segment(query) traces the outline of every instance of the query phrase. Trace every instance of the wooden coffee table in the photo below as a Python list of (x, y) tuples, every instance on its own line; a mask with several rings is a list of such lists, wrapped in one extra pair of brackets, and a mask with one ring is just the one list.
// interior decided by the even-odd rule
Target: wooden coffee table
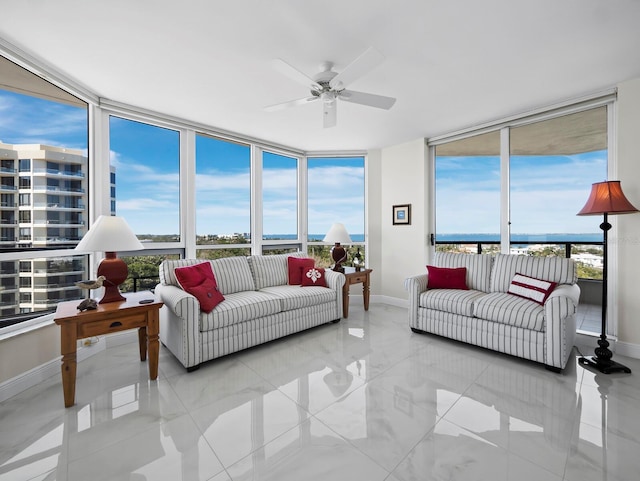
[[(145, 361), (149, 352), (149, 375), (151, 380), (157, 379), (158, 371), (159, 341), (159, 310), (164, 303), (156, 300), (153, 293), (146, 291), (137, 293), (125, 294), (126, 301), (98, 304), (98, 309), (81, 312), (76, 309), (81, 301), (77, 300), (59, 303), (56, 310), (54, 320), (61, 328), (62, 377), (65, 407), (71, 407), (75, 402), (75, 393), (77, 358), (77, 340), (137, 328), (141, 361)], [(152, 302), (140, 304), (144, 300), (152, 300)]]
[(360, 271), (356, 271), (354, 267), (345, 267), (345, 272), (344, 273), (346, 280), (343, 289), (343, 317), (347, 319), (349, 310), (349, 290), (350, 286), (359, 283), (363, 284), (363, 299), (365, 312), (369, 309), (370, 286), (370, 275), (373, 269), (361, 269)]

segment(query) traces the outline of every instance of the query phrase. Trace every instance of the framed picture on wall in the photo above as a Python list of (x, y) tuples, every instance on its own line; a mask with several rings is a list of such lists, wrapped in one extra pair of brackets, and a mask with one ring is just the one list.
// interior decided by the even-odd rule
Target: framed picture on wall
[(393, 205), (393, 225), (411, 225), (411, 204), (406, 204), (404, 205)]

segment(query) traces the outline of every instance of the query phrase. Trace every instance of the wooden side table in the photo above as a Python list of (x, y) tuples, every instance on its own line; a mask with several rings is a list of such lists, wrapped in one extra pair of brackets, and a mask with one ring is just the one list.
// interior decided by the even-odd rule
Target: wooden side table
[(363, 298), (365, 311), (367, 311), (369, 307), (370, 287), (370, 275), (373, 269), (364, 269), (357, 271), (352, 267), (345, 267), (345, 272), (344, 273), (346, 280), (343, 289), (343, 317), (347, 319), (349, 308), (349, 294), (350, 286), (359, 283), (363, 284)]
[[(164, 303), (156, 300), (153, 293), (146, 291), (125, 295), (126, 301), (98, 304), (98, 309), (81, 312), (76, 309), (81, 300), (63, 302), (58, 304), (54, 320), (61, 328), (62, 377), (65, 407), (71, 407), (75, 402), (75, 393), (77, 358), (77, 340), (90, 337), (137, 328), (141, 361), (145, 361), (149, 352), (149, 373), (151, 381), (157, 379), (158, 371), (159, 343), (159, 310)], [(149, 299), (153, 302), (141, 304), (140, 301)]]

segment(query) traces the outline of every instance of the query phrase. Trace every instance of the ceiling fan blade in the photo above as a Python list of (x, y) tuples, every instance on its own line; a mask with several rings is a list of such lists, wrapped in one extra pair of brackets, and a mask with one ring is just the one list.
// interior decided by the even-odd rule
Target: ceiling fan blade
[(267, 112), (271, 112), (285, 109), (291, 107), (302, 105), (315, 101), (320, 98), (315, 96), (311, 96), (286, 102), (272, 105), (264, 107), (263, 110)]
[(318, 83), (305, 74), (301, 72), (280, 58), (273, 60), (273, 67), (278, 71), (284, 75), (297, 82), (311, 89), (317, 90), (321, 90), (322, 88)]
[(388, 110), (393, 106), (396, 100), (395, 98), (355, 91), (349, 90), (343, 90), (338, 94), (338, 98), (345, 101), (364, 105)]
[(334, 127), (337, 122), (337, 102), (334, 100), (330, 102), (323, 102), (324, 107), (323, 110), (323, 127), (326, 128)]
[(345, 87), (380, 64), (384, 59), (383, 55), (372, 47), (371, 47), (363, 53), (332, 79), (330, 80), (329, 84), (331, 88), (341, 88)]

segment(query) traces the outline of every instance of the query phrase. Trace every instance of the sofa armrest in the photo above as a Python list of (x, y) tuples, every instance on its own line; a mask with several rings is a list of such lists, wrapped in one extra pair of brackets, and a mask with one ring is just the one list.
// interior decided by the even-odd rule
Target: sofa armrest
[(408, 309), (409, 317), (409, 323), (411, 327), (418, 327), (417, 323), (417, 319), (419, 303), (419, 298), (421, 293), (427, 291), (428, 277), (428, 273), (414, 276), (405, 279), (404, 285), (409, 294), (409, 299), (408, 297), (409, 305)]
[(325, 279), (328, 287), (334, 290), (342, 291), (342, 287), (343, 287), (346, 281), (345, 277), (342, 273), (336, 272), (331, 269), (325, 268)]
[(345, 285), (346, 279), (342, 273), (336, 272), (330, 269), (325, 268), (325, 280), (328, 288), (336, 291), (336, 315), (335, 319), (339, 319), (342, 317), (343, 301), (343, 286)]
[(576, 323), (575, 319), (580, 293), (580, 287), (576, 284), (571, 285), (561, 285), (557, 286), (547, 299), (544, 305), (546, 325), (545, 327), (546, 345), (546, 365), (560, 368), (564, 368), (574, 344), (575, 338)]
[(561, 284), (556, 287), (552, 292), (547, 299), (547, 303), (551, 299), (555, 297), (567, 297), (571, 299), (576, 307), (579, 303), (580, 289), (577, 284)]
[(160, 339), (186, 368), (198, 365), (201, 361), (200, 320), (200, 304), (195, 297), (177, 286), (158, 284), (154, 292), (164, 304), (160, 311)]

